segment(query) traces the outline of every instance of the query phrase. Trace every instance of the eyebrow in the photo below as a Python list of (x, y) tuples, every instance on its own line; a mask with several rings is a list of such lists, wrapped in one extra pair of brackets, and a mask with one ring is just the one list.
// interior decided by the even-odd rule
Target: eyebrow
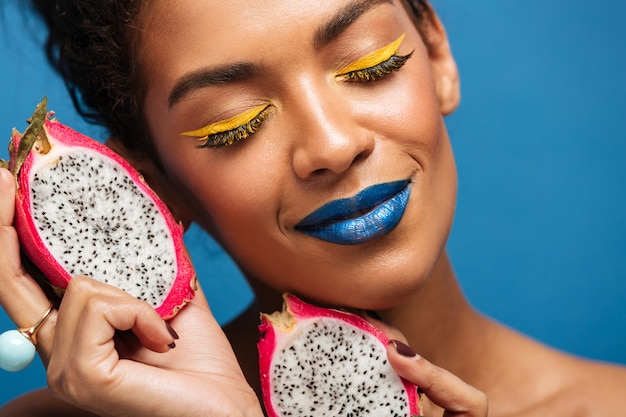
[(393, 0), (355, 0), (340, 10), (316, 31), (314, 39), (314, 45), (316, 49), (320, 49), (338, 37), (342, 33), (356, 20), (367, 11), (381, 4), (391, 4)]
[(251, 78), (259, 72), (258, 68), (254, 64), (247, 62), (239, 62), (241, 63), (230, 64), (220, 67), (209, 69), (202, 69), (184, 75), (175, 85), (171, 91), (168, 100), (168, 107), (171, 108), (181, 99), (191, 91), (212, 85), (232, 82), (241, 81)]
[[(170, 92), (167, 102), (170, 109), (185, 96), (195, 90), (214, 85), (247, 80), (261, 72), (257, 66), (249, 62), (240, 62), (215, 68), (203, 68), (185, 75), (178, 80)], [(355, 0), (341, 9), (317, 29), (313, 38), (314, 48), (319, 49), (331, 42), (347, 29), (351, 24), (367, 11), (381, 4), (391, 4), (393, 0)]]

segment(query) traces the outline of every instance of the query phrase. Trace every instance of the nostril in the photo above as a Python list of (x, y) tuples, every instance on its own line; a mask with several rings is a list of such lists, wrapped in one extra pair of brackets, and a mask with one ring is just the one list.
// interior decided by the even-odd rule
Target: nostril
[(361, 162), (367, 158), (372, 152), (372, 150), (368, 148), (369, 149), (365, 149), (362, 151), (354, 158), (353, 163), (354, 164), (358, 162)]
[(292, 163), (295, 174), (302, 179), (318, 178), (329, 175), (340, 175), (354, 166), (360, 164), (373, 153), (376, 142), (372, 133), (365, 130), (352, 126), (339, 130), (335, 125), (330, 129), (320, 129), (317, 134), (308, 133), (303, 141), (298, 142), (292, 156)]

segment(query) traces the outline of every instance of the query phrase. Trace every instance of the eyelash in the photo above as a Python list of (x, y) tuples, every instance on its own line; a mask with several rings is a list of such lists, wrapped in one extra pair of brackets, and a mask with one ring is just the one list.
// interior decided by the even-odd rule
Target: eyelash
[(267, 117), (271, 106), (268, 105), (256, 115), (253, 119), (246, 123), (233, 129), (208, 135), (198, 147), (199, 148), (216, 148), (229, 146), (239, 141), (247, 139), (259, 129)]
[(399, 55), (395, 54), (388, 59), (374, 66), (349, 72), (340, 76), (343, 80), (353, 82), (358, 82), (362, 83), (380, 80), (389, 74), (400, 69), (412, 56), (413, 52), (406, 55)]
[[(248, 138), (259, 130), (262, 124), (268, 116), (271, 105), (268, 105), (262, 110), (253, 119), (246, 123), (233, 129), (208, 135), (197, 148), (216, 148), (225, 147)], [(402, 68), (407, 61), (411, 58), (413, 52), (406, 55), (399, 55), (395, 54), (386, 60), (376, 65), (370, 67), (349, 72), (338, 77), (349, 82), (365, 83), (379, 80), (391, 73), (397, 71)]]

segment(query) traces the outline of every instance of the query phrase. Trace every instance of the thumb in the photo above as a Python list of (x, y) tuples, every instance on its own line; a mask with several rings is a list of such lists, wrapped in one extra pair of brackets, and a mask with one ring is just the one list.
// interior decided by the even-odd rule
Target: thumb
[(445, 410), (444, 417), (487, 417), (488, 403), (486, 395), (477, 389), (467, 384), (455, 375), (444, 369), (434, 365), (416, 353), (408, 345), (396, 340), (391, 340), (387, 350), (389, 360), (391, 365), (399, 375), (417, 386), (428, 398), (431, 402)]

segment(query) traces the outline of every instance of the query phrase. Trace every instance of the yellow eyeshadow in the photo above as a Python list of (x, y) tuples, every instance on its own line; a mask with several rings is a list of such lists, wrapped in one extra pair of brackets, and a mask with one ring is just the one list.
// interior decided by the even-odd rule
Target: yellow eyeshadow
[(228, 119), (214, 123), (196, 130), (181, 133), (182, 135), (200, 138), (205, 138), (211, 135), (221, 133), (235, 129), (250, 122), (261, 113), (260, 112), (268, 106), (265, 104), (251, 109), (245, 112)]
[(406, 35), (404, 34), (390, 44), (370, 53), (345, 67), (338, 72), (338, 75), (344, 75), (351, 72), (361, 70), (375, 66), (391, 58), (395, 54), (397, 53), (399, 47)]

